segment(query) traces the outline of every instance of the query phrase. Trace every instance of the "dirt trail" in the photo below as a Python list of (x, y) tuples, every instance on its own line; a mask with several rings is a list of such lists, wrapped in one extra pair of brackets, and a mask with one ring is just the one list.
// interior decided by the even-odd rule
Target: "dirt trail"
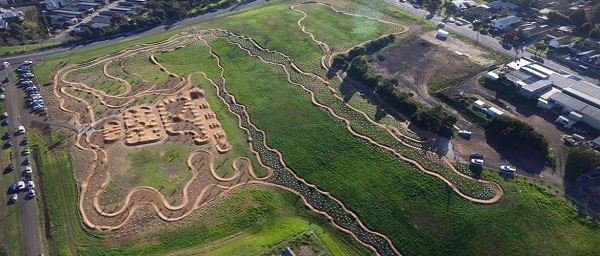
[[(219, 90), (220, 86), (203, 72), (199, 72), (183, 77), (169, 71), (156, 60), (155, 52), (172, 50), (199, 40), (205, 44), (221, 70), (220, 77), (223, 91), (227, 81), (219, 57), (213, 50), (211, 44), (200, 36), (207, 33), (219, 38), (215, 32), (232, 33), (222, 30), (205, 30), (195, 34), (178, 35), (161, 42), (128, 48), (117, 53), (74, 66), (67, 66), (60, 69), (53, 78), (54, 87), (53, 92), (58, 99), (60, 109), (74, 116), (73, 129), (78, 131), (75, 146), (92, 155), (85, 179), (81, 183), (81, 192), (78, 204), (83, 221), (87, 226), (102, 230), (113, 230), (121, 228), (130, 221), (136, 210), (148, 206), (152, 208), (160, 219), (169, 222), (182, 220), (198, 209), (223, 196), (232, 190), (247, 184), (259, 184), (277, 187), (294, 193), (300, 197), (308, 208), (328, 218), (334, 227), (353, 236), (357, 241), (379, 254), (378, 249), (361, 239), (362, 235), (339, 225), (334, 216), (329, 213), (314, 206), (304, 194), (289, 187), (271, 182), (274, 171), (271, 167), (264, 164), (266, 159), (262, 159), (262, 153), (254, 150), (257, 143), (276, 154), (279, 161), (294, 179), (319, 194), (338, 204), (345, 213), (353, 218), (362, 230), (384, 240), (391, 248), (394, 254), (401, 255), (390, 239), (382, 234), (367, 228), (353, 212), (346, 208), (342, 202), (299, 177), (286, 166), (279, 151), (269, 148), (265, 141), (266, 134), (251, 123), (251, 128), (260, 133), (262, 140), (255, 140), (248, 128), (242, 125), (242, 119), (250, 120), (244, 106), (242, 114), (235, 112), (231, 104), (236, 103), (235, 97), (229, 95), (233, 101), (218, 95), (230, 111), (238, 117), (239, 127), (247, 132), (250, 149), (258, 159), (259, 164), (268, 171), (268, 176), (259, 178), (252, 169), (249, 158), (238, 158), (233, 161), (232, 167), (235, 173), (232, 177), (225, 179), (220, 177), (215, 173), (214, 158), (211, 152), (203, 150), (195, 151), (188, 156), (186, 163), (193, 176), (182, 189), (182, 201), (178, 204), (171, 204), (160, 191), (152, 187), (136, 187), (130, 190), (120, 203), (111, 210), (99, 204), (99, 196), (110, 185), (111, 175), (107, 170), (107, 155), (94, 127), (105, 119), (95, 117), (92, 105), (85, 100), (67, 93), (67, 87), (91, 94), (106, 108), (121, 109), (129, 105), (137, 98), (150, 95), (174, 96), (191, 87), (191, 76), (197, 74), (201, 75)], [(289, 62), (290, 68), (283, 64), (268, 61), (225, 37), (231, 43), (267, 64), (282, 66), (289, 83), (300, 87), (310, 95), (312, 104), (326, 110), (336, 118), (344, 122), (347, 130), (356, 137), (360, 138), (375, 146), (384, 149), (427, 174), (438, 178), (447, 184), (461, 197), (471, 202), (483, 204), (497, 203), (503, 195), (502, 189), (494, 182), (476, 180), (459, 172), (446, 158), (442, 158), (449, 168), (463, 178), (482, 183), (491, 187), (495, 193), (493, 197), (485, 200), (471, 197), (465, 194), (453, 183), (439, 173), (426, 169), (417, 161), (401, 154), (392, 148), (377, 142), (371, 138), (354, 131), (349, 120), (337, 114), (335, 110), (317, 101), (315, 93), (304, 85), (293, 81), (291, 71), (317, 79), (327, 86), (336, 99), (341, 101), (350, 109), (361, 115), (371, 124), (385, 130), (394, 138), (407, 147), (420, 151), (423, 149), (406, 142), (406, 140), (416, 143), (428, 143), (403, 134), (396, 128), (375, 122), (366, 113), (344, 102), (330, 82), (315, 74), (303, 71), (285, 54), (260, 47), (253, 39), (239, 36), (248, 40), (261, 51), (279, 53)], [(158, 83), (150, 84), (139, 91), (133, 91), (131, 84), (123, 79), (109, 74), (107, 67), (111, 62), (121, 60), (121, 68), (124, 59), (141, 51), (150, 53), (149, 60), (176, 81), (172, 84), (173, 88), (158, 88)], [(126, 86), (125, 92), (115, 95), (111, 95), (82, 83), (70, 81), (66, 78), (71, 72), (102, 63), (103, 75)], [(321, 67), (327, 70), (330, 65), (333, 53), (327, 44), (316, 39), (302, 24), (302, 20), (308, 16), (305, 12), (296, 9), (300, 4), (289, 7), (293, 10), (303, 14), (296, 24), (324, 51), (320, 61)], [(344, 15), (358, 16), (401, 27), (402, 31), (394, 34), (399, 34), (409, 31), (407, 27), (400, 24), (355, 14), (342, 12), (328, 4), (318, 3)], [(73, 99), (85, 106), (90, 121), (84, 121), (82, 113), (65, 102)], [(139, 74), (130, 74), (142, 79)]]

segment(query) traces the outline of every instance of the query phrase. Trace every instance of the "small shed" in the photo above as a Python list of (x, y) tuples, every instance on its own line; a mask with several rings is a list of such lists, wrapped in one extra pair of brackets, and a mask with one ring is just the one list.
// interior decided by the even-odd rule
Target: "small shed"
[(493, 72), (490, 72), (486, 73), (484, 77), (487, 79), (492, 80), (490, 81), (495, 81), (499, 79), (499, 75)]
[(477, 110), (483, 110), (484, 106), (485, 108), (485, 104), (484, 102), (480, 100), (476, 100), (473, 104), (473, 108)]
[(449, 32), (448, 32), (444, 30), (441, 29), (437, 31), (436, 38), (440, 39), (441, 40), (446, 40), (448, 38)]
[(501, 111), (501, 110), (494, 107), (489, 107), (491, 108), (488, 108), (486, 112), (487, 114), (488, 115), (492, 117), (497, 116), (503, 115), (503, 111)]

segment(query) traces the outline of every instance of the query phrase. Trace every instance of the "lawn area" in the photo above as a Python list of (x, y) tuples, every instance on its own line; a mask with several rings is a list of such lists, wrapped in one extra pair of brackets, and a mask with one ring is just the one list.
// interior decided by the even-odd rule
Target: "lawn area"
[(350, 48), (355, 45), (371, 40), (375, 39), (386, 34), (389, 28), (388, 24), (366, 18), (341, 14), (334, 11), (330, 7), (319, 5), (312, 5), (304, 8), (300, 7), (299, 10), (304, 10), (308, 15), (301, 23), (306, 26), (306, 30), (314, 34), (317, 40), (326, 42), (329, 46), (338, 46), (335, 48)]
[(123, 65), (125, 70), (129, 72), (129, 73), (141, 75), (143, 79), (150, 82), (159, 83), (165, 82), (168, 78), (168, 74), (161, 71), (159, 66), (152, 64), (149, 59), (151, 54), (137, 54), (130, 57), (124, 61)]
[(171, 191), (175, 189), (181, 189), (189, 179), (193, 176), (186, 163), (189, 154), (192, 148), (174, 144), (165, 144), (158, 146), (152, 146), (135, 149), (129, 149), (126, 157), (130, 162), (133, 170), (125, 170), (125, 175), (132, 174), (130, 186), (134, 187), (141, 186), (150, 186), (158, 189), (164, 187), (165, 191)]
[(4, 46), (0, 47), (0, 56), (3, 55), (8, 55), (22, 53), (37, 50), (43, 48), (47, 48), (59, 45), (61, 43), (45, 43), (43, 44), (30, 44), (22, 45), (8, 46)]
[[(146, 239), (125, 239), (121, 245), (110, 248), (103, 248), (96, 246), (80, 248), (79, 254), (88, 255), (164, 255), (168, 253), (175, 255), (188, 255), (192, 254), (213, 255), (255, 255), (291, 237), (311, 229), (325, 236), (323, 240), (329, 249), (337, 255), (365, 255), (370, 253), (364, 248), (359, 246), (350, 236), (335, 230), (326, 222), (325, 218), (306, 211), (301, 200), (291, 193), (264, 187), (254, 187), (246, 189), (240, 189), (228, 196), (222, 203), (211, 208), (201, 217), (196, 216), (190, 217), (193, 224), (189, 225), (168, 227), (160, 231), (159, 235)], [(188, 249), (180, 251), (183, 247)]]
[[(321, 56), (321, 51), (316, 43), (310, 40), (309, 36), (302, 32), (297, 22), (303, 15), (288, 8), (290, 3), (278, 3), (258, 9), (241, 12), (223, 19), (218, 19), (209, 21), (202, 26), (226, 29), (237, 34), (250, 37), (256, 41), (262, 46), (272, 50), (280, 51), (293, 58), (300, 68), (313, 71), (319, 70), (318, 62)], [(272, 33), (277, 30), (277, 34)]]
[(209, 53), (208, 47), (202, 44), (192, 44), (178, 49), (160, 54), (156, 56), (157, 61), (170, 71), (182, 76), (186, 76), (195, 72), (202, 71), (206, 73), (209, 78), (213, 79), (220, 76), (220, 70), (216, 64), (216, 61)]
[(349, 208), (358, 213), (366, 225), (389, 236), (400, 251), (409, 255), (478, 255), (494, 253), (500, 255), (554, 255), (595, 254), (599, 249), (594, 246), (596, 238), (600, 237), (600, 229), (586, 224), (569, 205), (560, 198), (545, 192), (541, 187), (524, 182), (499, 182), (505, 189), (506, 195), (499, 204), (491, 206), (472, 205), (457, 196), (439, 180), (422, 174), (355, 139), (340, 125), (323, 112), (310, 104), (308, 97), (286, 82), (278, 67), (269, 66), (247, 56), (245, 52), (216, 41), (213, 46), (221, 57), (228, 83), (226, 88), (247, 108), (254, 123), (266, 132), (267, 143), (282, 152), (285, 162), (299, 175), (341, 199)]

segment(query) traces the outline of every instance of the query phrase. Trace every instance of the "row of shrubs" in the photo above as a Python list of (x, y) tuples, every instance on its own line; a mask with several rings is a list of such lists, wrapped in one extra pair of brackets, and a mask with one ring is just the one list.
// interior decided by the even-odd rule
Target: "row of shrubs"
[(444, 111), (440, 107), (432, 108), (428, 108), (424, 106), (408, 94), (400, 89), (397, 79), (387, 79), (380, 75), (375, 74), (371, 71), (366, 55), (376, 53), (394, 41), (394, 37), (391, 35), (369, 42), (363, 46), (356, 47), (349, 51), (347, 55), (339, 55), (334, 58), (333, 67), (337, 69), (347, 69), (347, 73), (350, 78), (363, 84), (374, 91), (381, 99), (396, 111), (409, 117), (413, 124), (421, 128), (442, 136), (451, 138), (453, 135), (453, 127), (457, 120), (455, 117)]

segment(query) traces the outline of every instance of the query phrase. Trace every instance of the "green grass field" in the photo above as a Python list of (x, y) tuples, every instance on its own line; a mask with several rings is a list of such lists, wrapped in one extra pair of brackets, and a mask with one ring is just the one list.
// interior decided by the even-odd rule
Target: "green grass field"
[[(311, 105), (307, 97), (295, 87), (287, 83), (277, 68), (262, 63), (234, 47), (217, 41), (213, 45), (221, 57), (228, 81), (228, 91), (234, 94), (239, 102), (247, 106), (250, 115), (254, 122), (267, 133), (267, 143), (282, 152), (286, 162), (296, 173), (339, 198), (358, 214), (367, 225), (389, 236), (401, 252), (408, 254), (441, 255), (456, 254), (482, 255), (492, 252), (504, 255), (542, 255), (593, 254), (599, 252), (593, 245), (600, 232), (597, 227), (581, 224), (582, 220), (572, 208), (560, 198), (547, 193), (543, 189), (525, 182), (500, 182), (507, 194), (498, 205), (480, 206), (467, 203), (458, 197), (439, 180), (421, 174), (356, 140), (343, 128), (321, 111)], [(487, 174), (486, 178), (498, 180), (496, 176)]]
[(162, 72), (158, 66), (151, 63), (149, 59), (151, 54), (137, 54), (125, 60), (123, 64), (125, 69), (130, 73), (139, 75), (143, 77), (147, 81), (155, 83), (160, 83), (165, 82), (168, 78), (168, 73)]
[(317, 40), (323, 41), (332, 46), (342, 46), (346, 45), (351, 46), (356, 45), (382, 36), (389, 30), (389, 25), (385, 23), (361, 17), (342, 14), (335, 12), (330, 7), (316, 5), (306, 8), (299, 8), (306, 12), (308, 16), (301, 23), (306, 26), (306, 30), (314, 34)]

